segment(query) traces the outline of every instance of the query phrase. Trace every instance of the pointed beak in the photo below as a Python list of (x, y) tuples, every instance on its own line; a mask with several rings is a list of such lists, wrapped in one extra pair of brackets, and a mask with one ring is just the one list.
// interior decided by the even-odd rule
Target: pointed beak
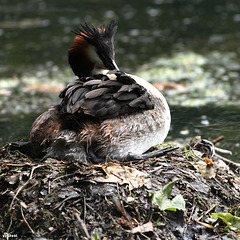
[(119, 70), (119, 69), (115, 61), (114, 57), (114, 53), (112, 54), (104, 54), (101, 52), (99, 52), (98, 55), (104, 67), (105, 66), (107, 69), (112, 70)]
[(111, 59), (111, 60), (105, 63), (105, 66), (110, 70), (119, 70), (119, 69), (114, 59)]
[(119, 70), (119, 69), (115, 61), (116, 60), (112, 60), (113, 69), (109, 69), (112, 70)]

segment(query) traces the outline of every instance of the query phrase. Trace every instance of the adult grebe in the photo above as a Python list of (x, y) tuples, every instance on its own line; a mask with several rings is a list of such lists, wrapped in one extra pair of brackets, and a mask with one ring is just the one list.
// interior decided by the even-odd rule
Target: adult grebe
[(145, 158), (152, 155), (143, 154), (152, 146), (162, 143), (167, 136), (170, 126), (170, 111), (167, 102), (161, 93), (148, 82), (138, 77), (119, 71), (114, 59), (115, 55), (113, 42), (117, 27), (115, 20), (112, 20), (106, 27), (102, 26), (99, 28), (89, 27), (86, 23), (73, 32), (77, 35), (69, 51), (69, 63), (74, 73), (79, 79), (69, 85), (61, 92), (59, 96), (62, 100), (60, 104), (51, 108), (37, 118), (32, 127), (30, 135), (30, 141), (33, 145), (41, 146), (42, 150), (46, 152), (46, 157), (51, 157), (61, 159), (72, 159), (84, 162), (90, 161), (95, 163), (103, 161), (107, 158), (119, 160), (127, 158)]

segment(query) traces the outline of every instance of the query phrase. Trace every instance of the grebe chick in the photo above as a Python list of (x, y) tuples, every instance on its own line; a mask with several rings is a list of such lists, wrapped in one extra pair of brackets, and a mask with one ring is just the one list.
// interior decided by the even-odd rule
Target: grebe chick
[(162, 143), (167, 136), (170, 126), (170, 111), (167, 102), (161, 93), (148, 82), (138, 77), (119, 71), (114, 59), (115, 55), (113, 42), (117, 27), (116, 23), (113, 19), (104, 29), (103, 25), (99, 28), (89, 27), (85, 22), (81, 27), (73, 32), (77, 35), (69, 51), (69, 63), (74, 73), (79, 79), (69, 85), (61, 92), (59, 96), (62, 100), (60, 104), (51, 108), (37, 118), (32, 127), (30, 135), (30, 142), (34, 145), (41, 146), (42, 150), (46, 152), (46, 157), (51, 157), (59, 159), (71, 159), (78, 160), (82, 162), (92, 162), (96, 163), (106, 160), (106, 158), (118, 160), (129, 158), (138, 158), (151, 156), (143, 154), (152, 146)]

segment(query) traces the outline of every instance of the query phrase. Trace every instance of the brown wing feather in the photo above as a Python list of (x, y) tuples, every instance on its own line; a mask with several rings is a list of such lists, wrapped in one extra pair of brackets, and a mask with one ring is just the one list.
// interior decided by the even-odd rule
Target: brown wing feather
[(62, 121), (58, 111), (58, 107), (54, 106), (47, 111), (43, 113), (37, 118), (33, 124), (30, 134), (30, 142), (35, 143), (44, 147), (48, 147), (49, 142), (53, 139), (56, 134), (62, 130)]
[(117, 117), (126, 114), (131, 114), (143, 110), (152, 109), (154, 106), (150, 95), (145, 88), (138, 84), (136, 82), (133, 78), (119, 71), (114, 71), (115, 79), (112, 79), (113, 72), (111, 75), (111, 79), (106, 76), (108, 75), (99, 75), (89, 79), (89, 80), (83, 77), (66, 87), (59, 96), (63, 98), (60, 107), (60, 113), (69, 113), (76, 114), (74, 113), (86, 114), (102, 120)]

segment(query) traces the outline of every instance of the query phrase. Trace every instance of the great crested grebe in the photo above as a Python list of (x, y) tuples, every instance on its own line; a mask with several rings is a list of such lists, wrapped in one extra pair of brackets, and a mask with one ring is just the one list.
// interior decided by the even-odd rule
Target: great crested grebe
[(37, 118), (32, 127), (30, 135), (30, 142), (34, 145), (40, 146), (46, 153), (46, 157), (52, 157), (60, 159), (72, 159), (84, 162), (90, 161), (95, 163), (100, 162), (107, 158), (112, 159), (119, 160), (136, 156), (140, 157), (150, 157), (143, 154), (152, 146), (162, 143), (167, 136), (170, 126), (170, 111), (167, 102), (161, 93), (148, 82), (138, 77), (120, 71), (115, 62), (114, 44), (113, 42), (117, 27), (115, 20), (112, 20), (106, 27), (102, 26), (99, 28), (89, 27), (86, 23), (81, 25), (81, 27), (73, 32), (77, 35), (68, 53), (69, 59), (69, 63), (74, 73), (79, 79), (68, 85), (58, 96), (63, 99), (59, 105), (52, 107)]

